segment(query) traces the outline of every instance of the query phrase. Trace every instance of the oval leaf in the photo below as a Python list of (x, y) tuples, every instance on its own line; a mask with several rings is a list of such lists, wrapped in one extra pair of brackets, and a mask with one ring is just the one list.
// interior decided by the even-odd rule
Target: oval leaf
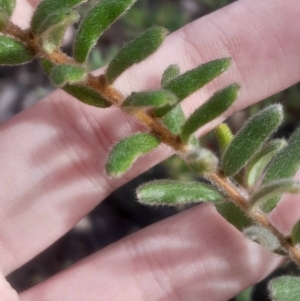
[(207, 123), (219, 116), (227, 110), (237, 98), (239, 87), (237, 84), (234, 84), (216, 93), (204, 104), (199, 108), (187, 119), (186, 123), (182, 126), (181, 138), (184, 143), (187, 143), (194, 132)]
[(36, 35), (41, 31), (41, 27), (45, 24), (45, 20), (51, 21), (52, 20), (48, 19), (50, 15), (54, 13), (58, 13), (58, 15), (60, 11), (64, 11), (64, 10), (73, 8), (87, 1), (88, 0), (44, 0), (39, 4), (34, 13), (31, 22), (31, 29), (34, 35)]
[(74, 47), (74, 57), (77, 62), (84, 63), (87, 59), (89, 53), (92, 48), (96, 43), (98, 39), (102, 34), (112, 23), (129, 9), (133, 5), (136, 0), (102, 0), (99, 4), (92, 8), (84, 19), (81, 24), (75, 40)]
[[(264, 185), (253, 195), (249, 201), (249, 204), (256, 207), (260, 207), (263, 211), (271, 212), (270, 211), (265, 209), (270, 206), (269, 201), (270, 199), (275, 196), (280, 196), (285, 193), (288, 193), (295, 194), (300, 192), (300, 183), (295, 181), (291, 179), (283, 179), (279, 180), (276, 180)], [(277, 205), (272, 203), (272, 206)]]
[[(266, 184), (274, 180), (294, 177), (299, 168), (300, 164), (300, 151), (299, 153), (300, 145), (300, 129), (297, 129), (291, 136), (288, 141), (288, 145), (284, 148), (276, 155), (272, 159), (267, 168), (263, 179), (261, 184)], [(270, 200), (266, 203), (266, 207), (264, 209), (265, 212), (269, 212), (275, 208), (277, 204), (281, 197), (277, 197)]]
[(234, 137), (230, 129), (227, 124), (223, 123), (220, 124), (220, 125), (216, 127), (215, 132), (216, 137), (221, 151), (223, 153)]
[(163, 87), (172, 80), (179, 76), (180, 74), (180, 69), (178, 65), (176, 64), (172, 64), (164, 71), (161, 82), (161, 86)]
[(220, 193), (210, 186), (203, 183), (195, 182), (182, 182), (170, 180), (162, 180), (150, 182), (141, 186), (137, 190), (137, 196), (138, 200), (142, 203), (153, 204), (170, 205), (174, 205), (199, 202), (214, 202), (222, 200), (223, 198)]
[(77, 12), (70, 9), (65, 9), (60, 11), (56, 11), (49, 16), (41, 25), (38, 32), (39, 36), (40, 43), (44, 49), (48, 53), (52, 53), (55, 49), (59, 48), (63, 39), (66, 30), (68, 26), (78, 21), (80, 16)]
[(70, 85), (68, 84), (63, 87), (64, 92), (65, 91), (82, 102), (89, 105), (101, 108), (106, 108), (111, 106), (111, 103), (109, 102), (101, 95), (96, 91), (90, 88), (83, 85), (76, 84)]
[(3, 29), (6, 25), (12, 15), (13, 12), (16, 4), (16, 0), (0, 0), (0, 29)]
[(169, 91), (165, 90), (159, 90), (155, 91), (148, 91), (137, 93), (133, 93), (127, 98), (125, 100), (122, 105), (124, 107), (162, 107), (169, 104), (171, 105), (175, 103), (177, 100), (176, 96)]
[(181, 105), (179, 104), (166, 114), (162, 119), (163, 122), (166, 126), (172, 133), (177, 135), (178, 134), (181, 132), (182, 125), (185, 123), (186, 119), (186, 118), (182, 109)]
[(236, 135), (227, 148), (223, 156), (223, 170), (227, 176), (231, 176), (237, 173), (255, 154), (263, 144), (277, 128), (281, 123), (283, 119), (283, 110), (281, 105), (271, 105), (253, 116), (244, 126), (238, 134)]
[(245, 183), (249, 188), (253, 187), (259, 178), (262, 174), (267, 165), (276, 154), (287, 145), (287, 143), (285, 139), (277, 139), (272, 141), (267, 144), (258, 152), (254, 156), (249, 162), (246, 167), (245, 170)]
[(242, 230), (253, 225), (253, 223), (245, 214), (241, 209), (231, 202), (230, 201), (226, 201), (224, 202), (219, 202), (215, 204), (215, 206), (220, 215), (224, 218), (231, 224), (241, 231)]
[(106, 171), (108, 175), (114, 176), (118, 176), (122, 174), (127, 171), (138, 157), (145, 154), (158, 147), (160, 143), (158, 139), (151, 135), (147, 133), (137, 133), (118, 142), (113, 148), (109, 155), (106, 165)]
[[(181, 101), (211, 81), (229, 68), (231, 61), (229, 58), (215, 60), (201, 65), (200, 66), (181, 75), (168, 82), (164, 87), (166, 89), (170, 91), (176, 95), (179, 103)], [(166, 113), (172, 109), (171, 105), (170, 107), (155, 110), (155, 116), (160, 117), (164, 116)]]
[(84, 81), (85, 80), (87, 75), (86, 71), (83, 67), (79, 66), (71, 65), (66, 65), (62, 64), (64, 65), (58, 65), (52, 68), (50, 75), (51, 80), (53, 84), (58, 86), (61, 87), (68, 83), (68, 84), (72, 84)]
[(0, 35), (0, 65), (13, 65), (26, 63), (30, 61), (34, 58), (34, 54), (29, 51), (23, 44), (9, 37)]
[(264, 247), (265, 248), (270, 251), (274, 251), (280, 248), (281, 246), (276, 236), (269, 230), (265, 228), (258, 226), (251, 226), (243, 230), (243, 234), (248, 238)]
[(167, 32), (166, 28), (159, 27), (155, 27), (150, 29), (143, 34), (139, 37), (128, 44), (116, 55), (109, 65), (106, 72), (106, 78), (109, 83), (113, 83), (119, 75), (120, 75), (127, 69), (133, 65), (137, 63), (142, 61), (156, 51), (165, 39)]
[(293, 245), (299, 244), (300, 242), (300, 221), (298, 221), (293, 227), (291, 235), (291, 237)]
[(300, 300), (300, 279), (299, 277), (287, 276), (282, 276), (270, 281), (268, 287), (269, 292), (272, 300), (275, 301), (293, 301)]

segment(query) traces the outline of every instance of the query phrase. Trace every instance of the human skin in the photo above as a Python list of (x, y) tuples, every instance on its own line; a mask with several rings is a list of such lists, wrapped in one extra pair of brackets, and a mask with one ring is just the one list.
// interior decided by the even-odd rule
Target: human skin
[[(0, 182), (0, 274), (0, 300), (11, 301), (72, 301), (112, 301), (142, 300), (153, 301), (226, 301), (247, 287), (261, 280), (279, 265), (282, 259), (243, 237), (237, 230), (223, 219), (210, 204), (203, 204), (148, 227), (111, 245), (38, 285), (17, 295), (5, 280), (6, 276), (45, 249), (68, 231), (112, 191), (170, 155), (170, 150), (163, 146), (139, 161), (125, 176), (115, 179), (108, 178), (104, 170), (105, 159), (109, 149), (114, 142), (142, 128), (132, 117), (126, 115), (117, 108), (99, 109), (82, 104), (62, 91), (57, 90), (30, 108), (0, 126), (1, 167)], [(116, 87), (125, 94), (135, 91), (157, 87), (163, 70), (172, 63), (177, 63), (184, 72), (204, 62), (223, 57), (231, 57), (233, 61), (232, 67), (224, 74), (188, 99), (184, 104), (187, 113), (202, 103), (216, 90), (233, 82), (239, 82), (242, 87), (238, 101), (224, 115), (199, 131), (199, 135), (208, 131), (231, 114), (261, 100), (298, 82), (300, 77), (300, 31), (299, 26), (300, 0), (241, 0), (198, 20), (169, 35), (162, 47), (148, 60), (131, 68), (117, 80)], [(300, 204), (295, 197), (286, 197), (271, 215), (272, 222), (284, 233), (288, 233), (293, 225), (300, 217)], [(27, 2), (19, 0), (13, 20), (24, 27), (29, 19), (30, 6)], [(38, 1), (31, 1), (34, 6)]]

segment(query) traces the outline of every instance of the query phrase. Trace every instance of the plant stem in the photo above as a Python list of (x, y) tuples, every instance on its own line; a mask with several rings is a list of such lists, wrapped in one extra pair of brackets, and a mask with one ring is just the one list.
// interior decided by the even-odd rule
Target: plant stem
[[(300, 267), (300, 250), (292, 244), (290, 238), (286, 237), (275, 228), (270, 222), (265, 214), (259, 211), (259, 209), (251, 210), (247, 200), (238, 192), (238, 188), (229, 181), (229, 179), (218, 173), (210, 173), (208, 176), (212, 182), (216, 183), (222, 191), (228, 195), (233, 203), (242, 209), (245, 214), (249, 217), (257, 224), (271, 231), (278, 239), (281, 245), (289, 254), (291, 259)], [(78, 64), (75, 60), (58, 49), (49, 54), (41, 46), (38, 37), (34, 37), (30, 30), (23, 30), (10, 21), (3, 33), (11, 36), (22, 42), (29, 50), (36, 54), (37, 57), (44, 58), (55, 64)], [(159, 118), (152, 117), (147, 111), (138, 109), (125, 109), (121, 107), (122, 110), (133, 116), (142, 124), (146, 126), (151, 133), (159, 138), (161, 142), (171, 147), (175, 150), (182, 154), (188, 151), (188, 146), (183, 143), (178, 135), (172, 134), (166, 127)], [(114, 105), (121, 106), (125, 97), (119, 91), (109, 84), (106, 80), (105, 73), (99, 76), (95, 76), (89, 73), (86, 85), (96, 90)]]

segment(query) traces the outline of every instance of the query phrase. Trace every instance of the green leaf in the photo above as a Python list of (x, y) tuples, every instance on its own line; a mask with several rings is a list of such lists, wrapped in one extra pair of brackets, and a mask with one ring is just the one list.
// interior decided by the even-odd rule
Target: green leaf
[(165, 90), (158, 90), (154, 91), (148, 91), (136, 93), (132, 93), (129, 97), (126, 98), (122, 105), (124, 107), (145, 107), (143, 108), (152, 107), (162, 107), (166, 105), (175, 103), (177, 100), (176, 96), (169, 91)]
[[(102, 108), (106, 108), (111, 106), (111, 104), (105, 97), (89, 87), (83, 85), (77, 84), (66, 84), (63, 88), (64, 92), (65, 91), (82, 102), (89, 105)], [(50, 75), (52, 68), (53, 70), (54, 64), (50, 61), (45, 59), (41, 59), (42, 65), (47, 74)]]
[(208, 173), (216, 171), (218, 164), (218, 158), (209, 150), (205, 148), (196, 147), (185, 153), (183, 158), (189, 168), (198, 174), (201, 174)]
[(221, 151), (223, 153), (234, 137), (230, 129), (227, 124), (223, 123), (220, 124), (220, 125), (216, 127), (215, 132), (216, 137)]
[(223, 156), (223, 170), (227, 176), (231, 176), (235, 174), (242, 169), (258, 150), (277, 128), (281, 123), (283, 119), (283, 110), (281, 105), (271, 105), (253, 116), (246, 123), (239, 133), (235, 137), (231, 142), (227, 148)]
[(64, 92), (65, 91), (82, 102), (89, 105), (101, 108), (106, 108), (111, 106), (111, 103), (106, 100), (104, 96), (101, 95), (96, 91), (86, 86), (77, 84), (68, 85), (70, 84), (68, 84), (63, 87)]
[(236, 84), (234, 84), (216, 93), (204, 104), (199, 108), (190, 116), (182, 127), (181, 138), (184, 143), (187, 143), (194, 132), (207, 123), (219, 116), (229, 108), (236, 99), (238, 94), (239, 86)]
[(263, 146), (261, 150), (257, 152), (251, 160), (250, 160), (245, 169), (245, 181), (246, 185), (250, 188), (254, 186), (257, 181), (262, 174), (267, 165), (277, 153), (285, 147), (287, 146), (287, 143), (285, 139), (276, 139)]
[(64, 9), (59, 11), (56, 11), (49, 15), (41, 25), (37, 33), (39, 36), (40, 43), (44, 49), (48, 53), (52, 53), (55, 49), (59, 48), (63, 39), (66, 30), (68, 26), (78, 21), (80, 16), (77, 12), (71, 9)]
[(137, 158), (145, 154), (158, 147), (161, 142), (156, 138), (150, 134), (146, 133), (137, 133), (118, 142), (113, 148), (109, 155), (106, 165), (106, 171), (108, 175), (114, 176), (118, 176), (122, 174), (128, 170), (132, 165)]
[(26, 63), (30, 61), (34, 58), (34, 54), (29, 51), (26, 47), (26, 46), (10, 37), (6, 36), (0, 35), (0, 65), (14, 65)]
[[(172, 133), (176, 135), (180, 134), (182, 127), (186, 120), (184, 113), (180, 104), (178, 104), (165, 115), (161, 118), (163, 123), (171, 132)], [(197, 147), (199, 146), (199, 143), (197, 139), (193, 136), (190, 141), (190, 145)]]
[(0, 0), (0, 29), (6, 28), (5, 27), (6, 25), (12, 15), (13, 12), (16, 4), (16, 0)]
[(50, 21), (52, 20), (48, 18), (55, 13), (59, 13), (61, 10), (62, 12), (66, 10), (71, 9), (87, 1), (88, 0), (44, 0), (39, 4), (34, 13), (31, 22), (31, 29), (34, 35), (37, 35), (46, 20)]
[(83, 67), (79, 66), (62, 64), (63, 65), (58, 65), (52, 68), (50, 75), (51, 80), (53, 84), (57, 86), (62, 87), (67, 84), (73, 84), (77, 83), (82, 82), (86, 79), (87, 74), (85, 69)]
[(175, 107), (165, 115), (163, 116), (162, 121), (171, 132), (176, 135), (180, 133), (181, 131), (182, 125), (185, 123), (186, 119), (184, 113), (180, 104), (179, 104)]
[(300, 300), (300, 279), (299, 277), (289, 276), (283, 276), (274, 279), (270, 281), (268, 287), (269, 291), (272, 301), (293, 301)]
[[(205, 85), (221, 74), (229, 68), (231, 61), (229, 58), (215, 60), (201, 65), (200, 66), (181, 75), (168, 82), (168, 83), (163, 87), (173, 93), (177, 96), (179, 102), (198, 90)], [(164, 116), (166, 113), (172, 109), (172, 106), (166, 108), (160, 109), (155, 110), (155, 116), (160, 117)]]
[(103, 0), (98, 4), (92, 8), (84, 19), (81, 24), (75, 40), (74, 47), (74, 57), (76, 61), (80, 63), (84, 63), (87, 59), (88, 55), (90, 51), (104, 31), (118, 18), (123, 14), (133, 5), (136, 0)]
[[(287, 178), (291, 178), (295, 175), (299, 168), (300, 164), (300, 129), (297, 129), (291, 136), (288, 141), (288, 145), (284, 148), (276, 155), (273, 158), (267, 167), (264, 177), (261, 184), (266, 184), (274, 180)], [(278, 198), (274, 198), (266, 203), (267, 205), (262, 209), (266, 212), (271, 212), (276, 206), (281, 197), (276, 197)]]
[(265, 248), (270, 251), (274, 251), (278, 249), (281, 246), (276, 236), (269, 230), (263, 227), (253, 225), (243, 230), (243, 234), (248, 238), (264, 247)]
[(123, 48), (114, 58), (109, 65), (106, 71), (106, 78), (109, 83), (113, 83), (119, 75), (120, 75), (127, 69), (133, 65), (142, 61), (152, 54), (157, 50), (164, 40), (167, 34), (167, 30), (162, 27), (153, 27), (136, 39), (132, 41)]
[(252, 301), (252, 297), (253, 287), (251, 287), (247, 289), (240, 293), (239, 295), (235, 297), (235, 301)]
[[(288, 193), (295, 194), (300, 192), (300, 183), (295, 181), (291, 179), (282, 179), (278, 180), (275, 180), (264, 185), (250, 198), (249, 203), (251, 205), (256, 207), (260, 207), (264, 212), (264, 209), (269, 207), (271, 203), (274, 210), (273, 206), (276, 206), (278, 202), (275, 205), (272, 201), (270, 204), (270, 200), (271, 198), (271, 201), (274, 196), (280, 196), (284, 193)], [(267, 210), (267, 212), (271, 212), (269, 211)]]
[(164, 71), (161, 82), (161, 86), (163, 87), (172, 80), (179, 76), (180, 74), (180, 69), (178, 65), (176, 64), (172, 64)]
[(293, 227), (291, 235), (291, 237), (293, 245), (299, 244), (300, 242), (300, 221), (298, 221)]
[(182, 182), (170, 180), (162, 180), (150, 182), (141, 186), (137, 190), (137, 196), (138, 200), (142, 203), (151, 204), (172, 205), (176, 205), (185, 203), (206, 202), (215, 202), (223, 199), (220, 193), (210, 186), (203, 183), (197, 182)]
[(224, 218), (231, 224), (241, 231), (242, 230), (252, 225), (253, 224), (251, 220), (247, 217), (241, 209), (231, 202), (229, 201), (225, 201), (227, 202), (219, 202), (215, 204), (215, 206), (217, 210), (223, 218)]

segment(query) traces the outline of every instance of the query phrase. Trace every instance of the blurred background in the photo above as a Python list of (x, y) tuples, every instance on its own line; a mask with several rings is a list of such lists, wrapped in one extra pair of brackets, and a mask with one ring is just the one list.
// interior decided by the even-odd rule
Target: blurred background
[[(68, 233), (53, 245), (26, 265), (9, 275), (8, 280), (17, 291), (21, 291), (35, 285), (83, 258), (117, 240), (153, 223), (186, 209), (182, 207), (168, 208), (158, 208), (148, 207), (138, 204), (135, 200), (134, 192), (136, 187), (149, 180), (170, 177), (185, 180), (193, 179), (193, 175), (187, 171), (179, 159), (172, 157), (114, 192)], [(162, 25), (172, 32), (189, 22), (233, 2), (233, 0), (139, 0), (127, 14), (107, 31), (91, 54), (89, 64), (91, 71), (108, 63), (124, 43), (137, 36), (152, 25)], [(18, 67), (0, 67), (0, 122), (3, 122), (15, 114), (27, 108), (51, 92), (53, 88), (38, 62), (34, 62), (30, 64)], [(287, 114), (284, 126), (278, 132), (278, 137), (287, 137), (299, 123), (300, 109), (299, 103), (300, 97), (300, 85), (298, 84), (242, 112), (237, 113), (229, 119), (229, 124), (233, 130), (237, 130), (249, 116), (267, 104), (277, 102), (284, 102), (285, 109)], [(254, 300), (267, 301), (266, 280), (258, 284), (232, 299), (236, 301), (247, 301)], [(276, 271), (270, 277), (285, 273), (298, 273), (293, 264), (288, 263)], [(213, 134), (208, 134), (201, 142), (213, 150), (217, 147)], [(99, 1), (90, 0), (89, 4), (82, 7), (80, 13), (84, 16), (92, 4)], [(70, 52), (71, 46), (70, 40), (65, 47), (65, 52)], [(71, 29), (70, 36), (75, 29)]]

